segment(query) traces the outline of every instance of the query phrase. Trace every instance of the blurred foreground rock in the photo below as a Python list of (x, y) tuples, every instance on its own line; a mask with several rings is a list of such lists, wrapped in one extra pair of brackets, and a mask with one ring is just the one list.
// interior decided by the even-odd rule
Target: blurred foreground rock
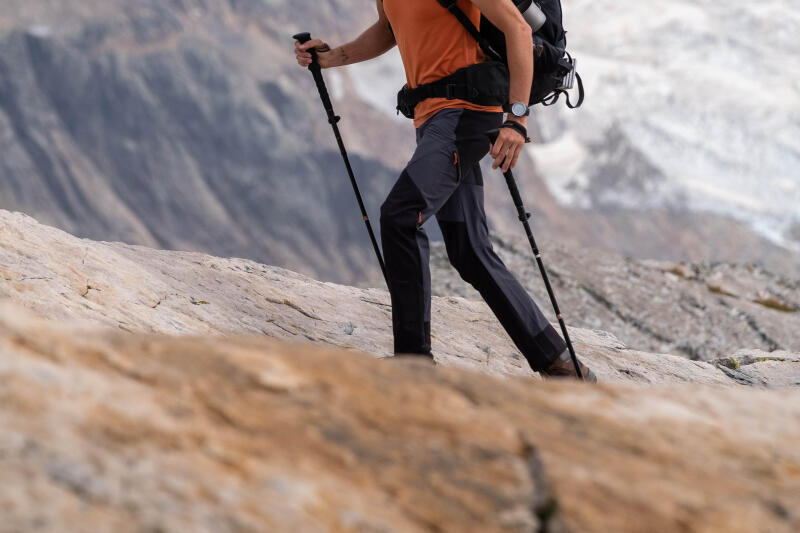
[(219, 532), (229, 531), (522, 532), (794, 532), (800, 528), (800, 447), (800, 390), (762, 391), (744, 388), (677, 385), (666, 387), (541, 382), (523, 378), (501, 379), (415, 361), (384, 361), (340, 350), (266, 339), (161, 337), (117, 332), (77, 335), (71, 330), (31, 320), (16, 308), (2, 307), (0, 329), (0, 531)]

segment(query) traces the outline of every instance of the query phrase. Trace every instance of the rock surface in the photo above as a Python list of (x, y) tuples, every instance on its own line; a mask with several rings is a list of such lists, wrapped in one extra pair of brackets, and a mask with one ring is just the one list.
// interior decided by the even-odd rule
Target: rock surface
[[(389, 297), (385, 290), (356, 288), (320, 282), (289, 271), (240, 259), (222, 259), (196, 253), (162, 251), (116, 243), (102, 243), (76, 238), (54, 228), (45, 227), (26, 215), (0, 211), (0, 294), (42, 316), (55, 321), (79, 321), (87, 328), (101, 326), (138, 332), (199, 335), (220, 334), (253, 334), (361, 350), (379, 357), (392, 355), (391, 311)], [(434, 298), (432, 327), (433, 349), (438, 361), (502, 375), (530, 375), (529, 367), (485, 304), (454, 297)], [(648, 383), (688, 382), (731, 385), (737, 382), (715, 365), (678, 356), (652, 354), (629, 349), (614, 336), (605, 332), (573, 328), (571, 335), (578, 351), (602, 380)], [(783, 380), (787, 370), (800, 364), (788, 359), (772, 370), (776, 380)], [(732, 350), (719, 357), (734, 355)]]
[(738, 387), (600, 385), (497, 378), (416, 361), (382, 361), (340, 350), (264, 339), (160, 337), (120, 332), (85, 334), (30, 320), (17, 308), (4, 306), (0, 312), (0, 526), (1, 532), (45, 531), (139, 532), (356, 531), (395, 532), (658, 532), (790, 533), (800, 529), (800, 447), (800, 390), (762, 391)]
[(760, 385), (773, 387), (790, 386), (800, 386), (800, 355), (783, 352), (769, 352), (744, 350), (738, 352), (726, 359), (720, 359), (715, 362), (720, 369), (734, 379), (744, 384), (751, 385)]
[[(542, 254), (562, 312), (570, 323), (580, 327), (612, 331), (624, 344), (648, 351), (680, 354), (693, 359), (710, 360), (732, 354), (745, 346), (767, 351), (786, 350), (800, 353), (800, 280), (779, 276), (753, 265), (701, 264), (633, 260), (594, 250), (556, 245), (541, 246)], [(494, 249), (546, 312), (552, 314), (550, 303), (538, 268), (520, 226), (513, 244), (509, 240), (495, 239)], [(480, 295), (451, 268), (443, 244), (433, 243), (431, 251), (431, 268), (434, 294), (459, 296), (480, 301)]]

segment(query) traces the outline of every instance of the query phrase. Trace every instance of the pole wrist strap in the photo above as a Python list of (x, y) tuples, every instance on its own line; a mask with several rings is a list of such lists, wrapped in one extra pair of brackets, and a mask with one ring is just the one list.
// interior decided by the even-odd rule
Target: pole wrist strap
[(500, 128), (511, 128), (515, 130), (522, 135), (526, 143), (530, 143), (531, 141), (527, 134), (527, 129), (523, 126), (517, 122), (510, 120), (506, 120)]

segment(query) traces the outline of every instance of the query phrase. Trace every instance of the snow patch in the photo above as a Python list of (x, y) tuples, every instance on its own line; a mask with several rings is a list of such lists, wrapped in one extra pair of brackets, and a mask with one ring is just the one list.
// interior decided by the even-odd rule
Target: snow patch
[(346, 67), (354, 90), (359, 98), (398, 121), (406, 123), (409, 119), (397, 114), (396, 107), (397, 103), (396, 98), (397, 93), (406, 82), (405, 72), (398, 49), (396, 47), (387, 53), (372, 60)]
[(28, 28), (27, 31), (28, 34), (39, 38), (48, 38), (52, 36), (53, 32), (51, 27), (46, 25), (33, 25)]
[(327, 79), (326, 84), (329, 90), (330, 96), (336, 101), (345, 97), (344, 82), (342, 73), (334, 68), (325, 72)]
[(539, 174), (547, 177), (547, 183), (551, 193), (562, 204), (588, 207), (589, 200), (582, 193), (588, 185), (586, 174), (581, 170), (585, 165), (588, 152), (584, 144), (578, 140), (574, 132), (570, 131), (555, 141), (550, 143), (535, 145), (529, 145), (526, 150), (536, 163)]
[[(584, 206), (593, 184), (587, 181), (598, 161), (619, 148), (601, 140), (618, 125), (624, 130), (631, 157), (644, 157), (659, 173), (641, 178), (665, 180), (658, 188), (684, 194), (691, 209), (708, 210), (741, 220), (772, 241), (788, 247), (797, 247), (783, 237), (797, 218), (800, 195), (800, 64), (796, 59), (800, 52), (800, 13), (787, 2), (775, 0), (756, 3), (743, 0), (721, 3), (710, 0), (655, 0), (648, 2), (609, 0), (576, 0), (564, 5), (571, 52), (577, 57), (587, 90), (587, 101), (580, 111), (570, 111), (560, 106), (536, 112), (546, 141), (556, 146), (532, 151), (548, 185), (559, 201)], [(590, 197), (594, 202), (625, 205), (648, 185), (630, 180), (630, 194), (616, 188)], [(583, 164), (578, 168), (561, 163), (560, 147), (566, 142), (572, 155), (583, 153)], [(769, 41), (747, 37), (770, 34)], [(566, 194), (565, 183), (579, 187)], [(653, 194), (652, 202), (670, 197)], [(575, 177), (564, 176), (567, 167)], [(583, 143), (583, 152), (574, 143)]]

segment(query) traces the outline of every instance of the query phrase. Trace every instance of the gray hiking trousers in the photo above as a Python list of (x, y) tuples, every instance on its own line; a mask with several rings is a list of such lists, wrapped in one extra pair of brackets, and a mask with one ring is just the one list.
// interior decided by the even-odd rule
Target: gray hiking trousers
[(430, 217), (435, 215), (444, 239), (449, 260), (460, 276), (481, 294), (515, 344), (534, 370), (544, 369), (566, 349), (566, 345), (525, 290), (496, 255), (490, 242), (483, 201), (483, 181), (479, 162), (489, 151), (489, 143), (483, 133), (502, 124), (502, 114), (461, 109), (443, 109), (416, 130), (417, 149), (381, 207), (380, 227), (388, 280), (390, 285), (395, 353), (431, 355), (430, 331), (431, 299), (428, 238), (422, 226)]

